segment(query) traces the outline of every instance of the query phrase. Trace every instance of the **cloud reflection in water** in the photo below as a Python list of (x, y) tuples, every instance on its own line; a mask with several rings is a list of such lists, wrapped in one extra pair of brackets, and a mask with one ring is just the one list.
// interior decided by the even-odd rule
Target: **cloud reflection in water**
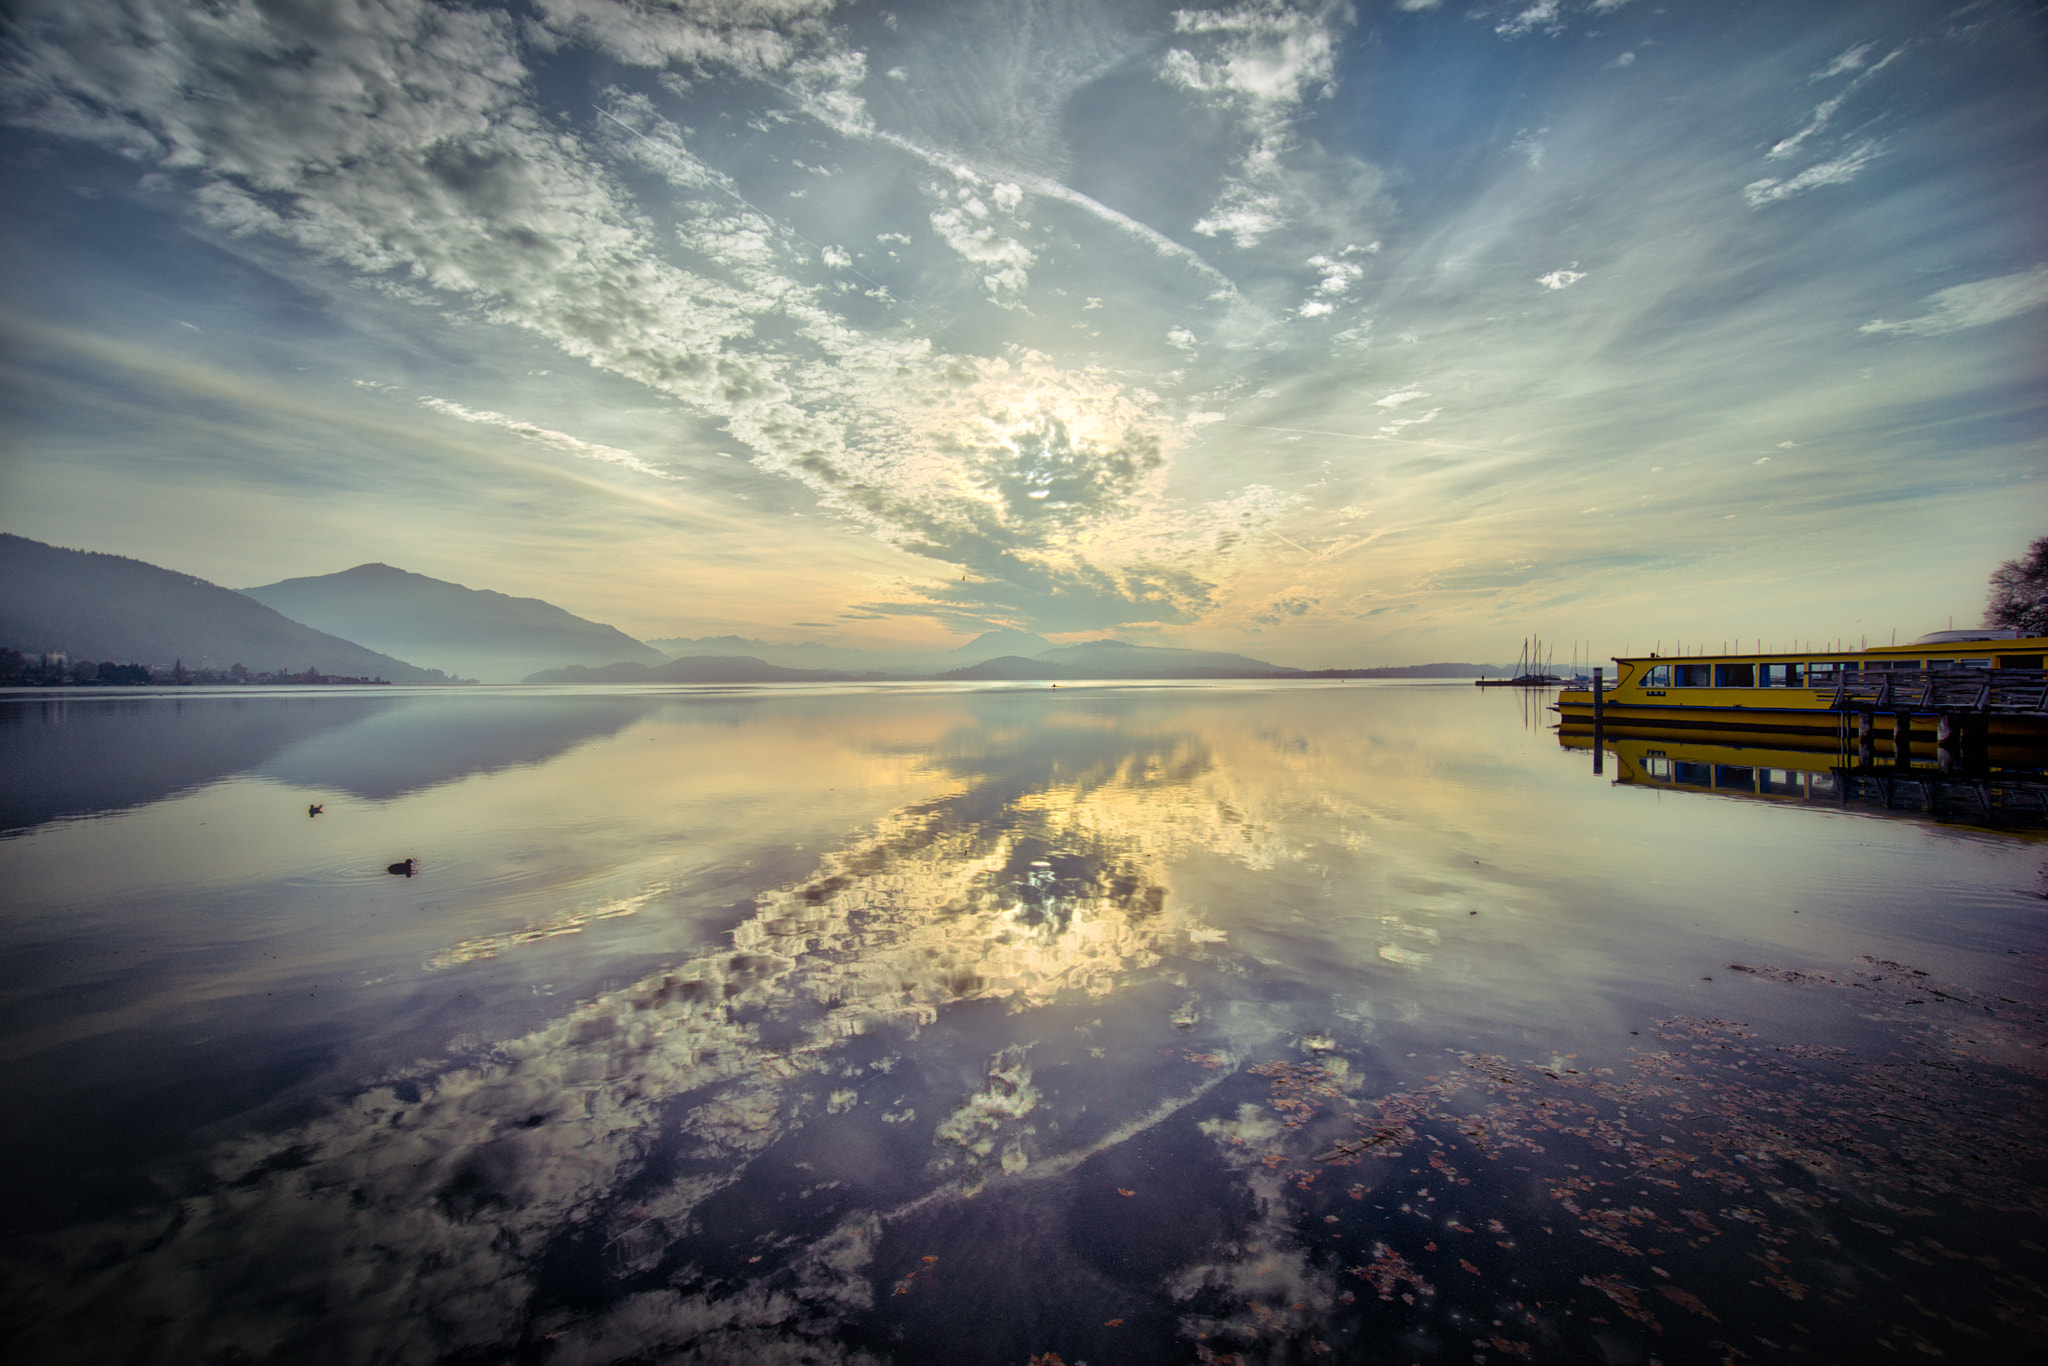
[[(1473, 721), (1488, 700), (1460, 691), (1331, 688), (1148, 696), (1136, 690), (848, 700), (836, 729), (800, 699), (748, 717), (839, 782), (864, 762), (890, 790), (918, 790), (811, 861), (803, 876), (759, 891), (727, 936), (454, 1063), (420, 1064), (358, 1087), (312, 1118), (219, 1143), (205, 1159), (210, 1176), (152, 1208), (16, 1243), (9, 1277), (42, 1360), (95, 1359), (113, 1342), (149, 1360), (435, 1361), (461, 1355), (555, 1361), (927, 1359), (949, 1343), (1132, 1361), (1359, 1346), (1359, 1295), (1414, 1309), (1413, 1342), (1445, 1352), (1444, 1324), (1491, 1301), (1452, 1276), (1502, 1269), (1502, 1258), (1451, 1244), (1496, 1216), (1503, 1250), (1560, 1214), (1486, 1164), (1514, 1129), (1545, 1180), (1564, 1179), (1537, 1143), (1517, 1087), (1589, 1045), (1620, 1061), (1631, 1011), (1676, 997), (1718, 939), (1675, 937), (1702, 904), (1645, 896), (1652, 871), (1669, 872), (1670, 812), (1639, 804), (1610, 815), (1596, 850), (1573, 844), (1589, 803), (1634, 795), (1550, 778), (1523, 745)], [(632, 907), (643, 933), (666, 882), (505, 932), (446, 941), (425, 967), (454, 975)], [(549, 770), (581, 791), (619, 771), (674, 771), (699, 734), (608, 733)], [(1692, 825), (1709, 863), (1778, 812), (1714, 811)], [(1623, 1305), (1639, 1252), (1602, 1242), (1617, 1263), (1585, 1266), (1591, 1292)], [(1469, 1059), (1535, 1052), (1546, 1064), (1483, 1063), (1478, 1082), (1439, 1082), (1447, 1043)], [(1604, 1112), (1577, 1127), (1635, 1161), (1657, 1151)], [(1776, 907), (1751, 902), (1720, 929), (1786, 943)], [(1503, 1340), (1573, 1349), (1559, 1304)], [(1578, 1106), (1641, 1103), (1617, 1084)], [(1498, 1206), (1460, 1213), (1475, 1179)], [(1471, 1085), (1496, 1102), (1476, 1132)], [(801, 769), (775, 782), (803, 805)], [(1791, 887), (1811, 904), (1824, 874)]]

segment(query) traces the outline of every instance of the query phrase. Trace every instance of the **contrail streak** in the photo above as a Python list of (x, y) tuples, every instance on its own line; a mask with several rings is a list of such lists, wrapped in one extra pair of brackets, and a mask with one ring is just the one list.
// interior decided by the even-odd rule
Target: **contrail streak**
[(1225, 418), (1219, 425), (1255, 430), (1292, 434), (1315, 435), (1365, 441), (1388, 441), (1406, 444), (1525, 458), (1532, 456), (1532, 452), (1466, 445), (1436, 440), (1397, 437), (1375, 433), (1370, 434), (1270, 426), (1232, 421)]

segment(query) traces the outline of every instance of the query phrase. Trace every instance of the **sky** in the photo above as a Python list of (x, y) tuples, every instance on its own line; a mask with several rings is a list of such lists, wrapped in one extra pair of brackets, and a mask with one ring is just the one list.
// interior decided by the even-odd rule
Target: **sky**
[(528, 0), (497, 6), (409, 0), (17, 0), (0, 43), (0, 529), (248, 586), (372, 562), (554, 603), (642, 638), (729, 634), (870, 648), (947, 647), (988, 628), (1236, 651), (1296, 667), (1509, 660), (1531, 633), (1576, 653), (1890, 639), (1980, 620), (1988, 573), (2048, 530), (2048, 16), (2027, 1), (1392, 0), (1388, 3), (722, 0)]

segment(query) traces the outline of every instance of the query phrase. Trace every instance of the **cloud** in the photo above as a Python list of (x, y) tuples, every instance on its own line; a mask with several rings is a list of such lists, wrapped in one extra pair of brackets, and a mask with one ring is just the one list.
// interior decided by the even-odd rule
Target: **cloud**
[(1336, 296), (1348, 293), (1358, 284), (1365, 274), (1364, 267), (1354, 262), (1336, 259), (1326, 255), (1309, 257), (1308, 264), (1319, 271), (1322, 276), (1314, 291), (1322, 296)]
[(1397, 419), (1379, 428), (1379, 433), (1384, 436), (1393, 436), (1405, 428), (1430, 422), (1440, 415), (1442, 408), (1436, 408), (1415, 417)]
[[(1005, 234), (995, 221), (985, 201), (970, 191), (961, 189), (955, 204), (930, 214), (929, 221), (947, 245), (968, 261), (989, 271), (981, 278), (990, 298), (1004, 308), (1019, 308), (1028, 282), (1028, 269), (1036, 260), (1035, 254), (1021, 242)], [(1005, 186), (1013, 194), (992, 196), (1004, 207), (1013, 209), (1021, 196), (1015, 185)]]
[(1798, 132), (1778, 142), (1766, 153), (1769, 159), (1781, 159), (1794, 153), (1801, 144), (1824, 127), (1846, 98), (1846, 94), (1831, 98), (1815, 108), (1808, 124)]
[[(683, 402), (751, 447), (756, 465), (806, 484), (838, 515), (911, 552), (1018, 579), (1013, 606), (1029, 611), (1032, 592), (1071, 593), (1102, 619), (1184, 618), (1208, 593), (1201, 576), (1168, 563), (1138, 527), (1166, 456), (1147, 398), (1132, 399), (1100, 376), (1066, 376), (1043, 355), (993, 362), (949, 358), (919, 336), (857, 327), (824, 301), (830, 277), (803, 278), (821, 262), (854, 271), (849, 254), (811, 242), (743, 197), (729, 177), (702, 161), (644, 97), (618, 94), (584, 141), (549, 124), (529, 108), (516, 31), (502, 16), (395, 3), (329, 17), (276, 9), (224, 30), (201, 10), (175, 5), (156, 15), (89, 3), (50, 11), (28, 32), (31, 117), (188, 178), (197, 210), (221, 233), (278, 238), (435, 308), (460, 307)], [(761, 25), (816, 5), (693, 6), (692, 15), (725, 17), (643, 51), (785, 74), (808, 110), (866, 137), (863, 112), (842, 98), (858, 64), (826, 54), (820, 40), (768, 42)], [(1019, 308), (1036, 254), (1003, 223), (1041, 183), (973, 172), (928, 221), (995, 303)], [(666, 12), (591, 2), (548, 7), (546, 21), (573, 38), (628, 47)], [(655, 172), (679, 187), (674, 233), (696, 270), (667, 255), (608, 167), (620, 163)], [(429, 409), (659, 478), (673, 478), (636, 456), (499, 414), (432, 399)], [(312, 64), (277, 60), (296, 50), (321, 53)], [(906, 304), (898, 316), (931, 321)]]
[(1299, 594), (1291, 594), (1273, 598), (1251, 615), (1253, 620), (1263, 625), (1276, 626), (1307, 614), (1320, 603), (1320, 598)]
[(1339, 31), (1350, 20), (1347, 8), (1332, 5), (1316, 11), (1289, 8), (1272, 0), (1256, 0), (1229, 10), (1176, 11), (1175, 31), (1182, 44), (1170, 49), (1160, 65), (1161, 80), (1171, 86), (1206, 97), (1213, 106), (1232, 112), (1239, 121), (1245, 147), (1211, 210), (1194, 224), (1195, 232), (1229, 238), (1240, 248), (1248, 248), (1296, 219), (1295, 195), (1287, 187), (1286, 162), (1296, 143), (1291, 125), (1304, 102), (1327, 95), (1334, 89)]
[(1538, 0), (1519, 13), (1495, 26), (1495, 32), (1507, 37), (1519, 37), (1538, 30), (1555, 33), (1563, 28), (1563, 22), (1560, 16), (1560, 0)]
[[(1790, 156), (1806, 141), (1823, 130), (1849, 98), (1903, 54), (1903, 48), (1893, 51), (1877, 63), (1866, 68), (1843, 90), (1814, 108), (1806, 125), (1796, 133), (1781, 140), (1768, 151), (1767, 158), (1777, 160)], [(1861, 67), (1860, 54), (1868, 48), (1854, 49), (1860, 55), (1856, 66)]]
[(424, 407), (465, 422), (500, 428), (525, 438), (587, 459), (619, 465), (650, 477), (668, 480), (680, 478), (650, 464), (630, 452), (580, 439), (567, 434), (486, 410), (474, 410), (444, 399), (423, 395), (418, 401)]
[(2048, 303), (2048, 266), (2038, 266), (2031, 270), (1955, 286), (1931, 294), (1922, 301), (1930, 310), (1920, 317), (1898, 321), (1874, 320), (1860, 327), (1861, 333), (1924, 336), (1943, 335), (2004, 320)]
[[(646, 499), (675, 492), (582, 461), (656, 470), (686, 445), (717, 467), (716, 493), (789, 535), (792, 505), (877, 542), (886, 577), (831, 590), (831, 605), (892, 596), (894, 609), (949, 620), (1092, 622), (1205, 619), (1226, 630), (1282, 589), (1236, 558), (1281, 532), (1322, 548), (1314, 508), (1367, 499), (1384, 509), (1385, 542), (1355, 557), (1358, 573), (1383, 575), (1401, 554), (1428, 560), (1433, 528), (1532, 523), (1558, 494), (1530, 472), (1556, 449), (1726, 471), (1756, 433), (1793, 427), (1827, 450), (1830, 427), (1875, 427), (1842, 409), (1834, 372), (1873, 336), (1935, 337), (2035, 306), (2036, 270), (1921, 296), (1926, 242), (1967, 240), (1971, 274), (2014, 271), (2035, 253), (2016, 225), (2022, 176), (1989, 176), (2001, 85), (1946, 79), (1981, 68), (1984, 47), (1926, 40), (1871, 19), (1871, 44), (1802, 17), (1701, 45), (1637, 5), (1623, 34), (1596, 17), (1613, 6), (1496, 0), (1388, 22), (1390, 7), (1177, 0), (1176, 6), (1093, 6), (1078, 0), (933, 6), (892, 30), (872, 8), (816, 0), (540, 0), (518, 9), (382, 0), (373, 7), (34, 0), (9, 33), (8, 115), (90, 154), (49, 157), (155, 228), (180, 214), (269, 288), (302, 286), (334, 308), (354, 374), (413, 375), (403, 394), (458, 395), (407, 420), (424, 437)], [(2024, 360), (1899, 382), (1944, 411), (1993, 412)], [(1423, 53), (1481, 74), (1507, 60), (1527, 76), (1342, 92), (1352, 72)], [(1927, 65), (1929, 96), (1910, 121), (1846, 95), (1893, 54)], [(1821, 253), (1790, 210), (1762, 211), (1827, 186), (1826, 205), (1858, 211), (1859, 241)], [(205, 335), (161, 325), (217, 356), (236, 343), (227, 310), (179, 304)], [(1684, 109), (1739, 88), (1748, 121), (1693, 121)], [(1580, 263), (1545, 265), (1564, 249), (1600, 263), (1603, 285), (1563, 307)], [(1585, 79), (1629, 44), (1657, 81)], [(1540, 40), (1547, 26), (1607, 27), (1597, 50)], [(514, 396), (519, 377), (552, 365), (544, 410)], [(831, 611), (823, 601), (778, 609), (775, 620)]]
[(1864, 58), (1875, 44), (1866, 42), (1851, 47), (1840, 54), (1811, 78), (1815, 81), (1824, 80), (1849, 71), (1861, 69), (1865, 64)]
[(615, 60), (637, 67), (722, 66), (753, 74), (785, 70), (824, 32), (819, 20), (838, 0), (723, 0), (672, 6), (633, 3), (629, 0), (535, 0), (544, 25), (559, 37), (593, 44)]
[(1818, 186), (1843, 184), (1849, 181), (1879, 153), (1877, 142), (1865, 141), (1848, 153), (1831, 161), (1815, 165), (1787, 180), (1761, 179), (1744, 186), (1743, 197), (1753, 208), (1780, 201)]

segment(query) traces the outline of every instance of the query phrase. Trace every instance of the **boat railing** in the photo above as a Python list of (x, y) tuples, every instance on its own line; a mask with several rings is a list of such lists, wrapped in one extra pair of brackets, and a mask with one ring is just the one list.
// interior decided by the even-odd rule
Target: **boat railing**
[(1839, 674), (1830, 708), (1842, 711), (2048, 715), (2048, 670), (1956, 668), (1932, 669), (1852, 670)]

